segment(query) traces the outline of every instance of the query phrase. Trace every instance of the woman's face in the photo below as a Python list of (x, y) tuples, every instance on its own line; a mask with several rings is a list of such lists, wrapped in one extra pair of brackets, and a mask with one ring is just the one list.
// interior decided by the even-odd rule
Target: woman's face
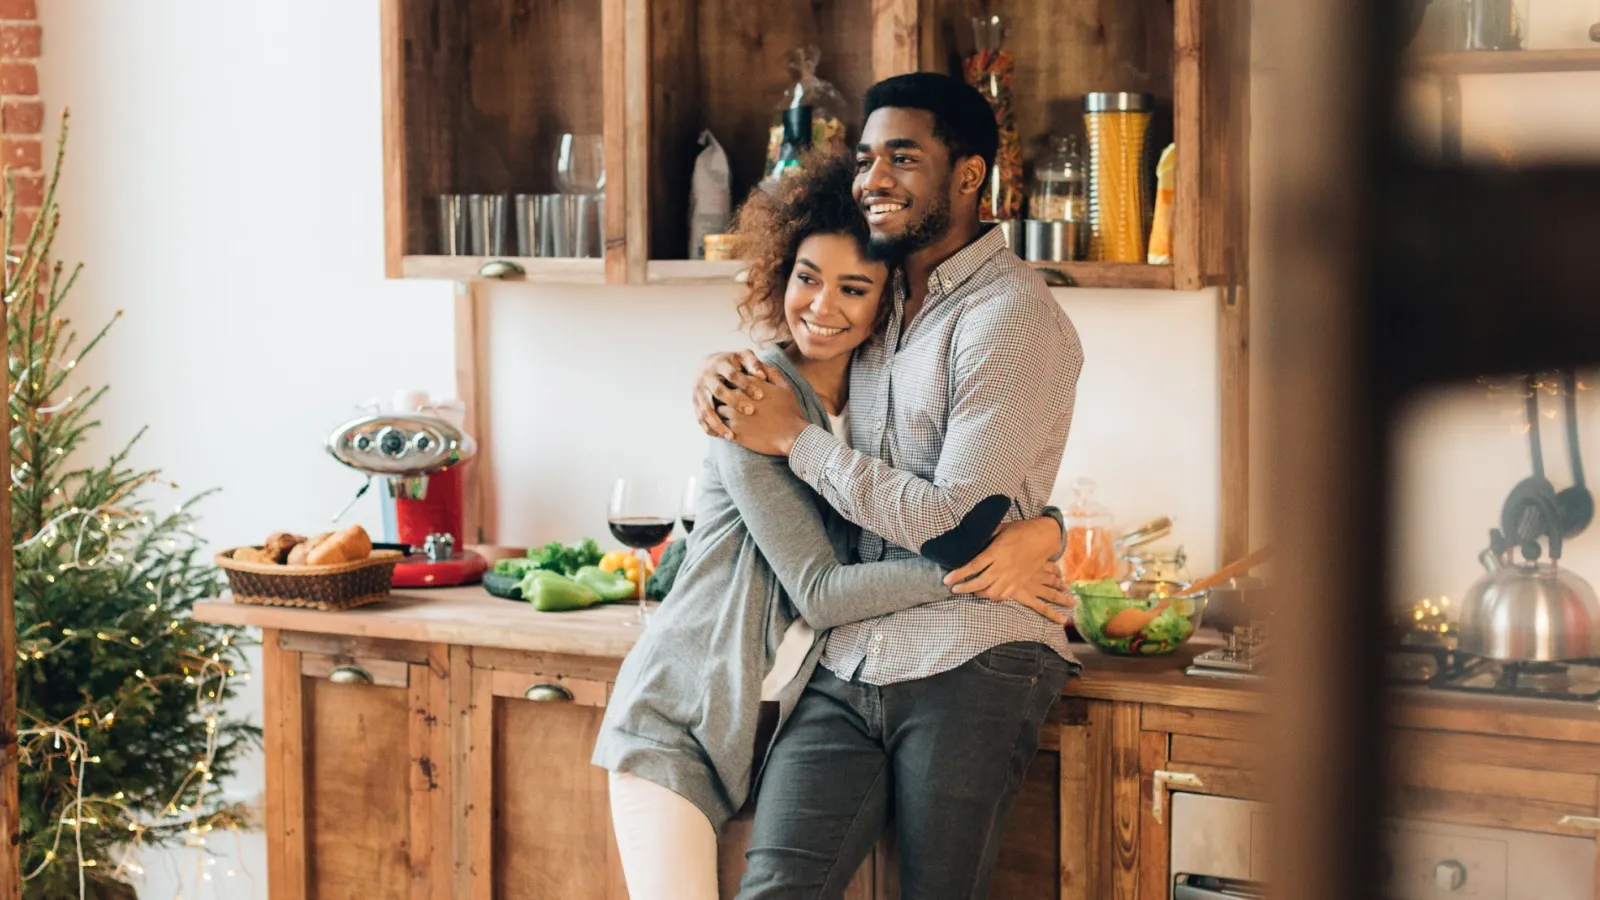
[(848, 355), (870, 336), (876, 323), (888, 276), (887, 264), (867, 261), (853, 237), (837, 234), (817, 234), (806, 238), (798, 248), (795, 265), (787, 283), (784, 302), (787, 325), (801, 354), (807, 359), (821, 361)]

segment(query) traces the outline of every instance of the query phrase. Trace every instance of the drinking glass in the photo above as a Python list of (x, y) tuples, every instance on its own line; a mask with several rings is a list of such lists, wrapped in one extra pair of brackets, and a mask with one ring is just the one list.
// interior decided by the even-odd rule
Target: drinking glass
[[(641, 571), (648, 571), (650, 561), (648, 551), (667, 538), (674, 527), (678, 503), (674, 484), (666, 479), (625, 477), (615, 480), (608, 509), (608, 524), (613, 537), (633, 550), (642, 562)], [(635, 622), (642, 627), (649, 619), (642, 576), (638, 591), (639, 609)]]
[(679, 516), (687, 533), (692, 533), (695, 526), (700, 494), (699, 482), (697, 476), (690, 476), (685, 485)]
[(574, 194), (593, 194), (602, 191), (606, 182), (603, 135), (594, 134), (578, 134), (566, 133), (560, 136), (556, 157), (556, 172), (558, 186), (563, 193)]

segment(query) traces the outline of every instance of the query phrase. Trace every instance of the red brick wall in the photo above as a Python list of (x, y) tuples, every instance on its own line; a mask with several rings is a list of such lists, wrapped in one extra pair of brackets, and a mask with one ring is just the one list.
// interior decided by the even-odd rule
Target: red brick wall
[(36, 0), (0, 0), (0, 133), (0, 163), (15, 180), (19, 213), (15, 231), (17, 244), (25, 242), (42, 200), (44, 182), (42, 132), (45, 109), (40, 97), (37, 62), (42, 50), (42, 32), (37, 20)]

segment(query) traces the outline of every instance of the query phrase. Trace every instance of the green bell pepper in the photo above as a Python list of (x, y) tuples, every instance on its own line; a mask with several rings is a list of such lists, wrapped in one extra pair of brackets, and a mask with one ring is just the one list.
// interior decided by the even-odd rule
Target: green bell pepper
[(537, 610), (547, 612), (567, 611), (581, 609), (603, 602), (601, 596), (591, 589), (563, 575), (546, 570), (535, 570), (527, 573), (519, 585), (522, 596)]
[(596, 566), (585, 566), (578, 569), (571, 577), (573, 581), (592, 590), (606, 601), (619, 601), (634, 597), (637, 593), (637, 588), (629, 578), (619, 572), (608, 572)]

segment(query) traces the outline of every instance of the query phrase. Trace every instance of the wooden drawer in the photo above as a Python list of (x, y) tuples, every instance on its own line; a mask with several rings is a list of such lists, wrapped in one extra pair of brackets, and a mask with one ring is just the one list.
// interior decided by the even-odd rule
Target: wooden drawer
[[(1390, 755), (1391, 797), (1395, 815), (1430, 821), (1592, 837), (1600, 796), (1600, 755), (1592, 745), (1426, 730), (1400, 729), (1394, 732)], [(1591, 821), (1562, 824), (1562, 818), (1570, 816)]]

